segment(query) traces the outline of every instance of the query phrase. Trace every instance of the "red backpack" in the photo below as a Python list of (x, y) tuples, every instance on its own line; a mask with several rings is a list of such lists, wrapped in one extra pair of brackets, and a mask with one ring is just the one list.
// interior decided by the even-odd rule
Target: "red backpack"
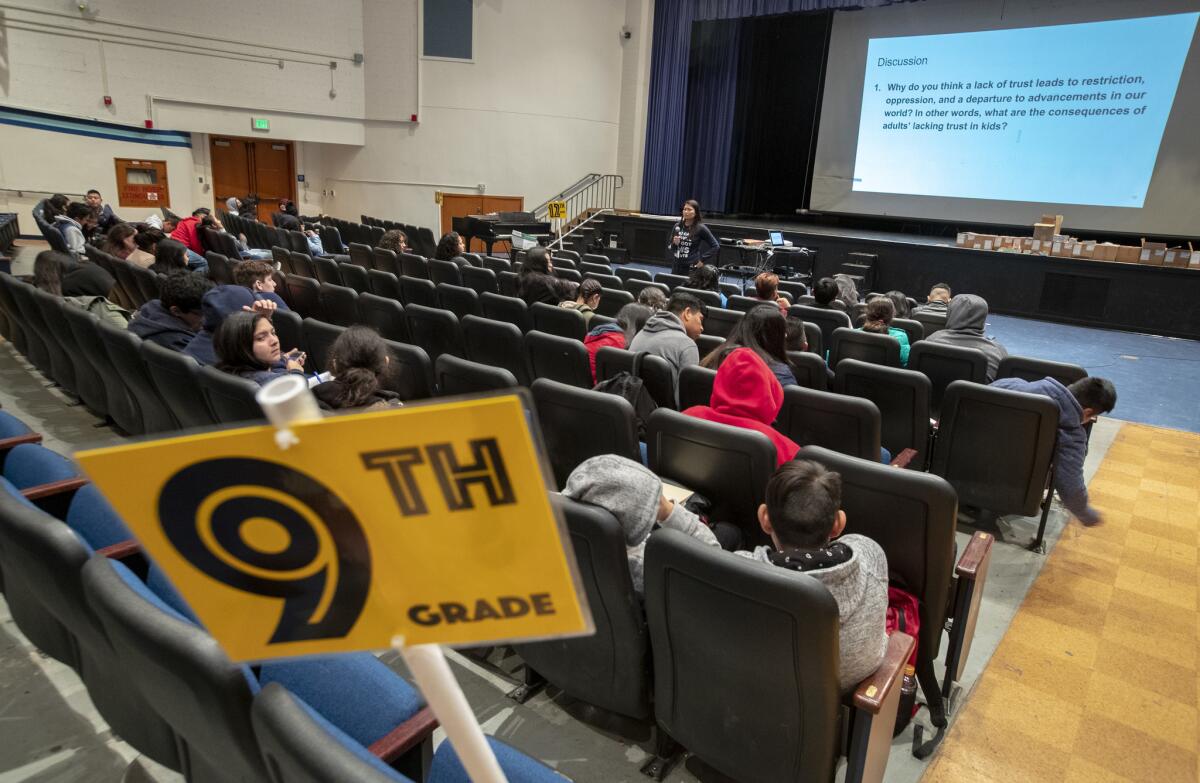
[[(917, 656), (917, 644), (920, 624), (918, 599), (912, 594), (898, 587), (888, 586), (888, 606), (886, 611), (885, 630), (888, 635), (898, 630), (913, 637), (915, 643), (907, 665), (915, 667)], [(902, 687), (900, 704), (898, 708), (893, 736), (899, 735), (915, 715), (918, 709), (916, 701), (916, 682), (908, 683), (906, 677)]]

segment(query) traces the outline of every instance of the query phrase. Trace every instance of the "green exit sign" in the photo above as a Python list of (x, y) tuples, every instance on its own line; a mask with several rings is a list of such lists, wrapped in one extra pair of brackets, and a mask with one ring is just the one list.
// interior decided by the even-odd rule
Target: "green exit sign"
[(252, 118), (252, 129), (258, 131), (270, 131), (270, 123), (269, 119), (261, 118)]

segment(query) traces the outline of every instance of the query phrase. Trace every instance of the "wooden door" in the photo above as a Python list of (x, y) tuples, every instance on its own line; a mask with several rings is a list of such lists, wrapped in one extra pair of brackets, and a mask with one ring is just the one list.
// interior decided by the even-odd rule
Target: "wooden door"
[(279, 201), (285, 198), (295, 200), (295, 182), (293, 172), (292, 146), (290, 142), (257, 140), (253, 143), (255, 191), (258, 196), (258, 215), (260, 220), (270, 223), (270, 213), (279, 211)]
[(167, 165), (165, 161), (155, 161), (114, 158), (118, 194), (118, 207), (170, 207), (170, 199), (167, 174)]
[[(494, 212), (510, 212), (523, 210), (523, 196), (486, 196), (442, 193), (441, 210), (441, 233), (444, 234), (452, 230), (452, 218), (469, 215), (486, 214)], [(487, 246), (480, 240), (474, 239), (469, 245), (468, 252), (484, 253)], [(493, 251), (508, 248), (508, 242), (494, 244)]]
[(270, 214), (279, 210), (279, 199), (287, 198), (294, 201), (296, 197), (292, 142), (219, 136), (212, 136), (210, 140), (210, 156), (212, 171), (214, 206), (223, 210), (225, 201), (232, 195), (244, 200), (249, 193), (258, 197), (257, 218), (270, 224)]

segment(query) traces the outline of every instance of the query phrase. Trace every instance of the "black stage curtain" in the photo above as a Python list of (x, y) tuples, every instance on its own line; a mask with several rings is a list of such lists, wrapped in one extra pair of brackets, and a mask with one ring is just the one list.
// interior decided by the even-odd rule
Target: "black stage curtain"
[[(832, 21), (832, 11), (741, 19), (739, 32), (737, 89), (728, 164), (726, 214), (763, 215), (793, 215), (797, 208), (807, 207), (816, 142), (828, 42)], [(694, 24), (729, 25), (728, 20)]]

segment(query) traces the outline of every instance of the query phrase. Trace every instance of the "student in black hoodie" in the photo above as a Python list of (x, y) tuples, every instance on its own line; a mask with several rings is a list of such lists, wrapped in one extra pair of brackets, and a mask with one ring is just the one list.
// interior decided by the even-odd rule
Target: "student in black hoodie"
[(201, 304), (205, 293), (213, 287), (213, 283), (202, 273), (185, 271), (167, 276), (161, 283), (159, 299), (150, 300), (139, 309), (128, 326), (128, 330), (140, 337), (176, 351), (182, 351), (201, 328), (203, 318)]

